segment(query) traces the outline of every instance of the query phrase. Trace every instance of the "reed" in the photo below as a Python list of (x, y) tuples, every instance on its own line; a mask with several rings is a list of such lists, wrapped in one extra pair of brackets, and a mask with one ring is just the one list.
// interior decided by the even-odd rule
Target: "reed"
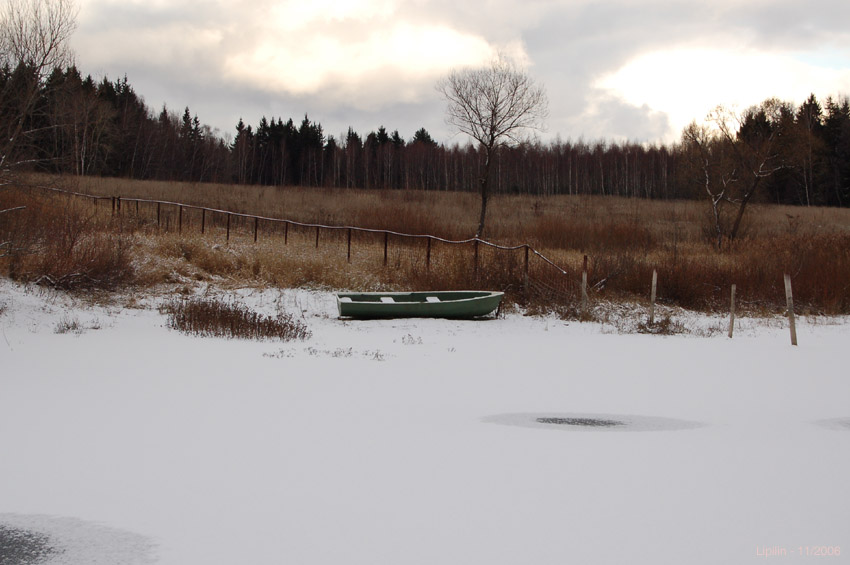
[[(258, 222), (258, 242), (253, 241), (253, 220), (232, 218), (229, 241), (223, 214), (206, 214), (202, 236), (200, 211), (184, 211), (179, 234), (177, 208), (161, 209), (159, 225), (152, 205), (128, 206), (117, 219), (106, 205), (24, 191), (0, 190), (0, 209), (24, 201), (28, 210), (0, 216), (0, 238), (14, 238), (22, 251), (0, 261), (10, 275), (27, 280), (54, 280), (82, 270), (81, 264), (106, 265), (87, 275), (89, 280), (106, 280), (108, 289), (123, 284), (149, 285), (200, 280), (219, 280), (236, 284), (319, 287), (351, 290), (485, 288), (506, 290), (514, 301), (528, 300), (524, 285), (522, 251), (496, 252), (482, 245), (476, 269), (471, 245), (432, 244), (429, 256), (425, 241), (390, 237), (385, 263), (383, 234), (353, 233), (349, 259), (346, 230), (322, 230), (317, 244), (315, 229)], [(566, 196), (495, 196), (491, 204), (486, 239), (508, 245), (529, 243), (560, 266), (567, 275), (532, 265), (531, 274), (539, 289), (561, 288), (558, 301), (578, 301), (583, 255), (589, 255), (588, 287), (591, 300), (640, 301), (648, 297), (652, 269), (658, 272), (658, 303), (711, 311), (725, 309), (731, 284), (737, 284), (740, 312), (780, 311), (784, 302), (782, 275), (788, 271), (794, 279), (795, 301), (801, 312), (850, 313), (850, 210), (754, 204), (748, 213), (746, 234), (720, 252), (705, 234), (706, 205), (698, 201), (654, 201), (606, 197)], [(475, 226), (478, 202), (473, 194), (418, 191), (377, 191), (212, 185), (76, 178), (71, 188), (90, 194), (166, 200), (305, 222), (355, 226), (460, 239), (470, 238)]]

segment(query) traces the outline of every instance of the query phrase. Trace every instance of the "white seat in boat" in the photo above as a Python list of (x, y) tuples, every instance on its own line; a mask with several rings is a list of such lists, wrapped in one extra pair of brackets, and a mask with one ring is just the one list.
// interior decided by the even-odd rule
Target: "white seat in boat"
[(440, 301), (439, 297), (433, 296), (430, 296), (426, 297), (426, 302), (433, 303), (440, 302)]
[(381, 302), (384, 303), (393, 303), (395, 302), (393, 298), (391, 297), (381, 297)]
[(341, 297), (339, 298), (340, 302), (344, 302), (348, 303), (352, 302), (352, 299), (349, 297)]

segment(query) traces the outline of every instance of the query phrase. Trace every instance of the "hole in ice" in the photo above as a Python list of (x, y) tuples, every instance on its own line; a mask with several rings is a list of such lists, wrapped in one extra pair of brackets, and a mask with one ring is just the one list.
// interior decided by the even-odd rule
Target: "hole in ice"
[(94, 565), (150, 565), (156, 561), (154, 546), (149, 539), (137, 534), (77, 519), (44, 515), (0, 514), (0, 565), (49, 565), (62, 564), (75, 565), (79, 564)]
[(0, 565), (27, 565), (40, 563), (58, 551), (50, 544), (50, 538), (45, 534), (7, 526), (0, 524)]
[(821, 420), (814, 423), (828, 429), (840, 431), (850, 431), (850, 418), (837, 418), (833, 419)]
[(610, 420), (591, 418), (566, 418), (545, 417), (541, 418), (537, 418), (537, 422), (544, 424), (564, 425), (575, 426), (604, 427), (620, 426), (625, 425), (624, 422), (614, 420)]
[(566, 414), (540, 414), (519, 413), (495, 415), (484, 418), (482, 422), (523, 427), (580, 432), (635, 432), (658, 431), (673, 431), (700, 428), (706, 424), (699, 422), (659, 417), (631, 415), (570, 413)]

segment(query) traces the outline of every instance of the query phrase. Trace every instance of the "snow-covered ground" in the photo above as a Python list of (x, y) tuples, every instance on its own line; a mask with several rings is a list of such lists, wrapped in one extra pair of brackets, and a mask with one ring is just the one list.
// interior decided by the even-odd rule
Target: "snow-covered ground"
[[(241, 292), (241, 299), (260, 310), (302, 312), (314, 336), (306, 342), (283, 343), (192, 338), (167, 329), (151, 298), (95, 307), (0, 280), (0, 529), (48, 538), (54, 550), (42, 555), (43, 563), (170, 564), (296, 563), (301, 564), (753, 563), (780, 558), (783, 563), (850, 563), (850, 373), (847, 369), (850, 321), (802, 320), (798, 326), (800, 347), (792, 347), (783, 324), (746, 320), (735, 337), (619, 335), (599, 326), (514, 314), (488, 321), (405, 320), (357, 322), (336, 320), (332, 294), (306, 291)], [(610, 426), (576, 426), (594, 420), (607, 420)]]

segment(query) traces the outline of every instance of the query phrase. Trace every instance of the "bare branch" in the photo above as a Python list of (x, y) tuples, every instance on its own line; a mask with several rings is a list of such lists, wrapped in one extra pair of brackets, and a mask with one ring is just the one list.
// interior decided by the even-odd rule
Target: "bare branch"
[(488, 185), (493, 152), (499, 146), (520, 143), (527, 132), (535, 130), (543, 130), (545, 121), (548, 116), (548, 101), (544, 88), (536, 83), (524, 70), (518, 68), (511, 59), (499, 53), (486, 67), (455, 70), (436, 84), (436, 89), (447, 102), (446, 122), (478, 142), (484, 150), (484, 165), (479, 182), (482, 199), (480, 219), (476, 237), (483, 235), (487, 200), (489, 196)]
[(71, 35), (75, 29), (77, 9), (74, 0), (4, 0), (0, 6), (0, 64), (14, 70), (14, 76), (0, 92), (0, 103), (6, 110), (0, 118), (0, 177), (7, 177), (22, 161), (21, 136), (26, 134), (25, 125), (36, 103), (41, 89), (49, 74), (56, 68), (66, 66), (72, 62), (72, 53), (68, 44)]
[(66, 66), (71, 63), (73, 57), (67, 43), (76, 27), (77, 8), (72, 0), (5, 0), (4, 5), (0, 12), (0, 64), (7, 64), (13, 69), (21, 63), (36, 71), (39, 80), (43, 80), (53, 68)]

